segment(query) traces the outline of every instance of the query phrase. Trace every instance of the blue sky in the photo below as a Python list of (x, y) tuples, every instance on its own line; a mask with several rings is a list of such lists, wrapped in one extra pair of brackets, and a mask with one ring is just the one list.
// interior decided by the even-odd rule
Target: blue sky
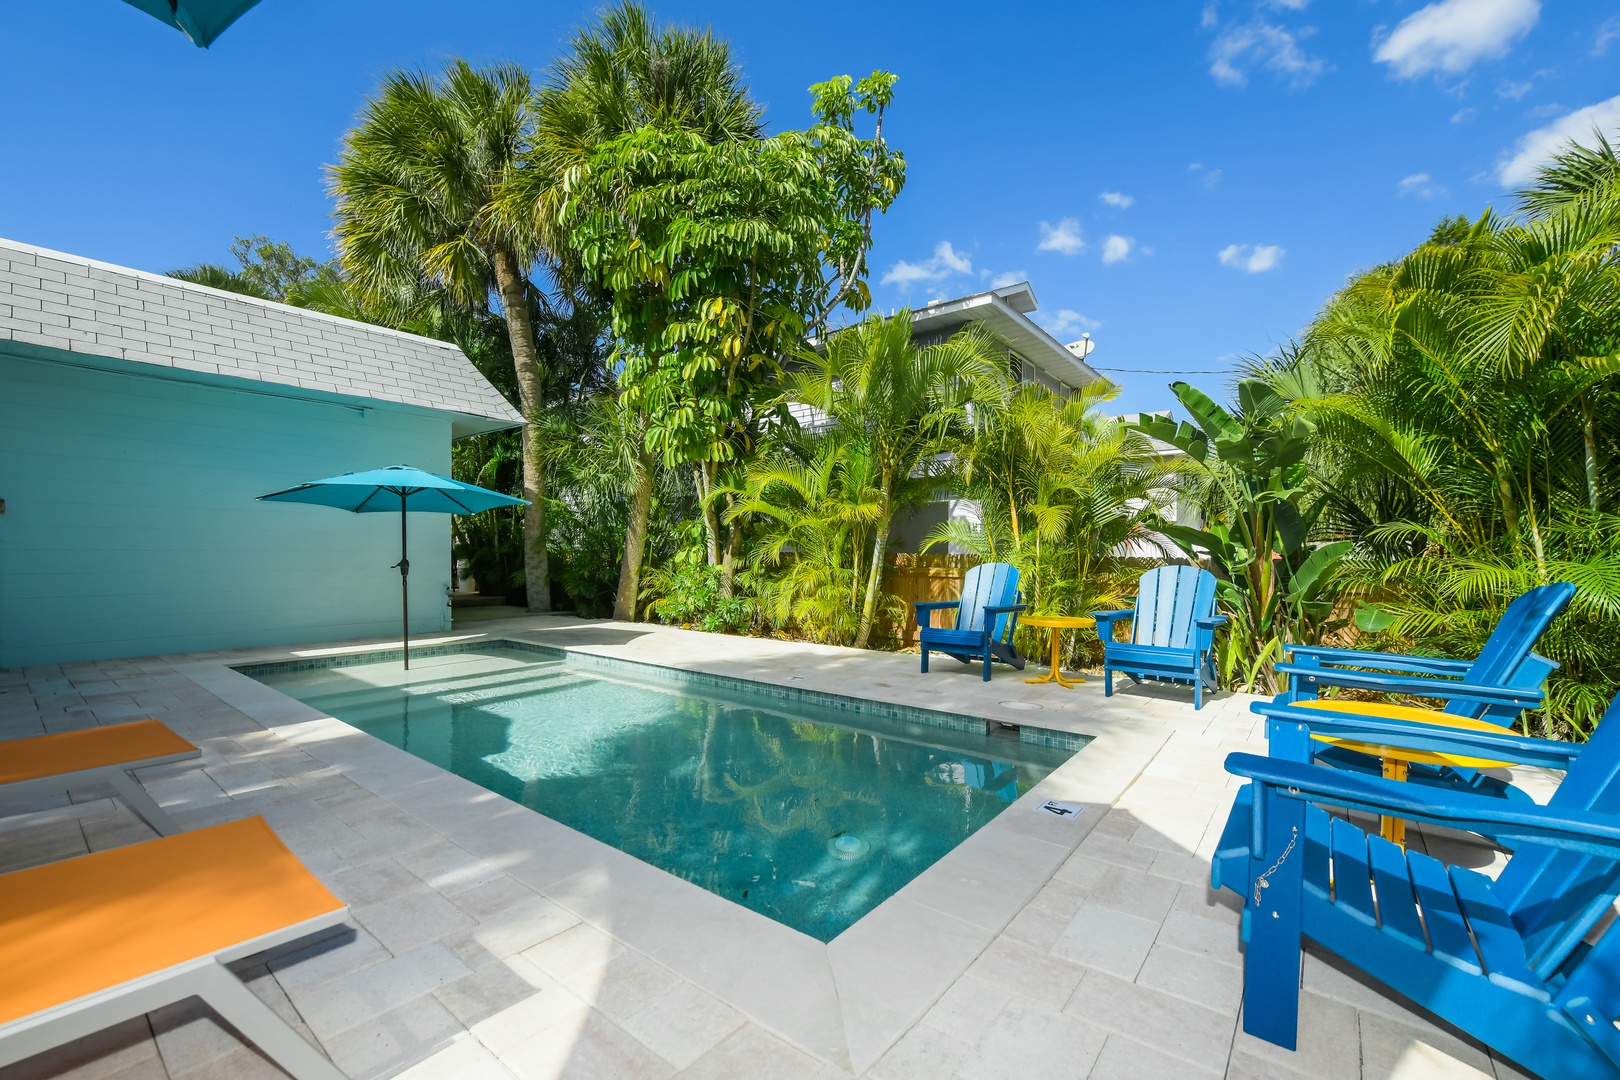
[[(1260, 0), (1141, 4), (823, 3), (794, 5), (686, 0), (651, 5), (661, 18), (711, 27), (729, 38), (774, 126), (806, 123), (809, 83), (884, 67), (901, 76), (888, 135), (909, 159), (908, 187), (876, 232), (874, 295), (884, 309), (1025, 277), (1033, 283), (1045, 323), (1064, 341), (1092, 332), (1097, 366), (1122, 369), (1120, 411), (1168, 407), (1174, 377), (1219, 392), (1235, 356), (1268, 351), (1297, 331), (1347, 275), (1408, 250), (1439, 217), (1496, 204), (1563, 135), (1620, 129), (1620, 0)], [(321, 177), (365, 96), (392, 66), (439, 66), (452, 55), (544, 69), (595, 4), (509, 0), (265, 0), (205, 52), (119, 0), (62, 0), (0, 6), (0, 146), (0, 236), (156, 271), (225, 257), (233, 235), (263, 233), (325, 258), (330, 208)]]

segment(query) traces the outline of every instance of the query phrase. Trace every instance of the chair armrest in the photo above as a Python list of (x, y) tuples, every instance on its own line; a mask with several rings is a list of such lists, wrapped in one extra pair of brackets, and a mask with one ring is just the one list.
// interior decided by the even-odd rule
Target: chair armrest
[[(1410, 820), (1435, 823), (1494, 836), (1510, 847), (1526, 842), (1583, 852), (1611, 859), (1620, 857), (1620, 816), (1565, 808), (1554, 808), (1431, 787), (1236, 752), (1226, 757), (1225, 768), (1231, 774), (1247, 777), (1278, 797), (1321, 803)], [(1255, 799), (1256, 835), (1263, 835), (1262, 799)]]
[(1104, 644), (1113, 643), (1115, 639), (1116, 622), (1135, 618), (1135, 608), (1123, 610), (1107, 611), (1099, 611), (1091, 613), (1100, 642)]
[(1229, 621), (1229, 617), (1222, 615), (1214, 615), (1216, 616), (1200, 617), (1195, 619), (1195, 623), (1199, 628), (1215, 629)]
[(988, 605), (983, 608), (984, 612), (988, 615), (997, 615), (1010, 612), (1024, 612), (1028, 606), (1024, 604), (1017, 604), (1015, 605)]
[(1470, 757), (1483, 757), (1509, 760), (1515, 763), (1567, 770), (1580, 754), (1585, 745), (1518, 735), (1508, 729), (1485, 731), (1448, 727), (1441, 724), (1292, 705), (1256, 702), (1250, 709), (1272, 721), (1302, 724), (1309, 732), (1405, 748)]
[(918, 614), (929, 613), (935, 610), (960, 607), (960, 601), (941, 601), (937, 602), (914, 602), (913, 606)]
[(1540, 690), (1471, 684), (1458, 681), (1318, 667), (1281, 662), (1274, 667), (1278, 673), (1298, 677), (1318, 688), (1326, 686), (1367, 690), (1376, 692), (1453, 700), (1458, 699), (1525, 709), (1540, 707), (1546, 695)]
[(1286, 644), (1284, 649), (1298, 658), (1303, 657), (1314, 658), (1327, 665), (1373, 668), (1380, 670), (1421, 674), (1463, 676), (1473, 662), (1434, 657), (1410, 656), (1295, 644)]

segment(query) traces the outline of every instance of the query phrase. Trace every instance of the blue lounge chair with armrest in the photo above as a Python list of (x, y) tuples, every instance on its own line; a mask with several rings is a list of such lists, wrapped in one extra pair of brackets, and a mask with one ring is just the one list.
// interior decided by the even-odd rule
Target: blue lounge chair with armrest
[[(1337, 687), (1395, 695), (1438, 698), (1447, 702), (1440, 712), (1512, 727), (1524, 710), (1539, 707), (1543, 696), (1538, 691), (1558, 664), (1531, 651), (1549, 624), (1568, 607), (1577, 588), (1571, 583), (1561, 582), (1532, 588), (1511, 602), (1475, 661), (1406, 656), (1290, 644), (1295, 662), (1278, 664), (1275, 669), (1289, 678), (1288, 688), (1276, 699), (1279, 703), (1308, 701), (1317, 698), (1321, 688)], [(1445, 786), (1514, 798), (1518, 790), (1477, 770), (1419, 764), (1410, 769), (1408, 782)], [(1367, 755), (1314, 742), (1314, 760), (1352, 771), (1379, 773), (1379, 761)]]
[[(1617, 1080), (1620, 1069), (1620, 933), (1606, 931), (1593, 944), (1585, 941), (1620, 893), (1620, 704), (1618, 698), (1585, 745), (1338, 714), (1346, 732), (1373, 733), (1382, 740), (1466, 756), (1479, 753), (1568, 770), (1557, 792), (1545, 807), (1306, 765), (1310, 732), (1326, 723), (1322, 711), (1283, 704), (1256, 707), (1273, 722), (1273, 757), (1230, 754), (1226, 770), (1249, 779), (1228, 821), (1221, 845), (1244, 847), (1254, 854), (1240, 865), (1217, 858), (1211, 882), (1244, 895), (1245, 1031), (1289, 1050), (1296, 1047), (1302, 937), (1310, 938), (1532, 1072), (1562, 1080)], [(1501, 836), (1515, 851), (1496, 880), (1372, 836), (1317, 803)]]
[[(921, 648), (921, 672), (928, 673), (930, 651), (945, 653), (964, 663), (982, 659), (984, 681), (991, 681), (991, 662), (1000, 661), (1022, 670), (1026, 661), (1011, 644), (1018, 613), (1025, 609), (1018, 590), (1019, 570), (1007, 563), (985, 563), (970, 568), (964, 578), (961, 599), (957, 601), (921, 602), (914, 604)], [(948, 628), (931, 626), (932, 611), (956, 608), (955, 624)]]
[[(1195, 708), (1201, 708), (1203, 690), (1218, 690), (1213, 658), (1213, 634), (1228, 618), (1214, 614), (1216, 579), (1212, 573), (1190, 566), (1165, 566), (1145, 572), (1139, 580), (1137, 600), (1132, 610), (1092, 612), (1104, 650), (1104, 696), (1112, 696), (1113, 672), (1122, 672), (1136, 681), (1161, 680), (1194, 685)], [(1129, 619), (1132, 623), (1130, 641), (1115, 641), (1116, 622)]]
[(1518, 719), (1519, 709), (1493, 701), (1471, 699), (1467, 686), (1504, 686), (1522, 664), (1550, 623), (1568, 607), (1577, 589), (1572, 583), (1558, 582), (1529, 589), (1510, 603), (1474, 661), (1422, 656), (1410, 656), (1295, 644), (1285, 646), (1294, 661), (1276, 664), (1276, 671), (1289, 677), (1288, 687), (1278, 700), (1295, 701), (1316, 698), (1322, 688), (1337, 687), (1408, 696), (1434, 696), (1436, 685), (1453, 687), (1445, 712), (1510, 725)]

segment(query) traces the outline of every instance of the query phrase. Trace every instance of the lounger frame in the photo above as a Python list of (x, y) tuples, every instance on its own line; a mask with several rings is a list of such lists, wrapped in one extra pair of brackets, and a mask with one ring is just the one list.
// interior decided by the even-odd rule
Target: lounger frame
[(186, 751), (66, 773), (60, 773), (0, 784), (0, 799), (29, 796), (101, 784), (110, 784), (131, 810), (162, 836), (170, 836), (182, 831), (181, 827), (156, 803), (134, 775), (133, 771), (200, 757), (200, 748)]
[(254, 994), (225, 964), (289, 943), (342, 924), (349, 913), (347, 906), (227, 948), (0, 1025), (0, 1068), (190, 997), (199, 997), (270, 1059), (297, 1080), (347, 1080), (344, 1073)]

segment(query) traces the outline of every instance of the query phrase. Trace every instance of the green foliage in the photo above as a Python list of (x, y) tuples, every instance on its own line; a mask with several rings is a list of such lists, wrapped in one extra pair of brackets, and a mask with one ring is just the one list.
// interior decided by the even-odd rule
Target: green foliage
[[(1087, 614), (1124, 605), (1144, 564), (1156, 561), (1145, 524), (1151, 508), (1173, 497), (1181, 479), (1163, 468), (1146, 437), (1100, 409), (1118, 390), (1103, 381), (1064, 397), (1036, 384), (1018, 384), (1010, 371), (1005, 373), (999, 399), (977, 403), (970, 428), (953, 442), (954, 473), (948, 477), (950, 487), (978, 502), (980, 522), (949, 521), (929, 533), (923, 550), (943, 545), (984, 560), (1006, 561), (1020, 568), (1022, 592), (1032, 611), (1043, 614)], [(1095, 650), (1095, 639), (1072, 634), (1075, 650)], [(1020, 648), (1034, 647), (1034, 637), (1020, 638)]]
[(664, 622), (716, 633), (741, 633), (753, 628), (756, 617), (756, 605), (752, 599), (742, 595), (722, 596), (720, 568), (701, 564), (687, 563), (649, 571), (642, 596), (652, 598), (646, 611)]
[(1234, 415), (1183, 381), (1170, 387), (1194, 420), (1177, 424), (1158, 416), (1143, 416), (1136, 426), (1145, 433), (1186, 452), (1190, 469), (1206, 480), (1208, 521), (1202, 529), (1162, 521), (1157, 527), (1196, 561), (1207, 554), (1221, 580), (1218, 596), (1233, 621), (1218, 649), (1222, 674), (1245, 688), (1274, 691), (1278, 681), (1271, 667), (1286, 641), (1315, 644), (1326, 634), (1345, 625), (1334, 617), (1336, 569), (1353, 545), (1343, 541), (1310, 549), (1307, 542), (1322, 504), (1306, 501), (1310, 485), (1306, 457), (1315, 436), (1315, 427), (1266, 381), (1245, 378), (1237, 386), (1239, 411)]
[(169, 272), (167, 276), (223, 290), (268, 300), (283, 301), (316, 282), (336, 282), (336, 269), (311, 258), (297, 255), (287, 242), (273, 241), (261, 234), (248, 237), (235, 237), (230, 251), (239, 266), (234, 270), (217, 264), (203, 263)]
[(877, 508), (871, 525), (865, 584), (859, 590), (857, 626), (851, 643), (864, 648), (881, 607), (893, 608), (881, 595), (880, 582), (894, 514), (898, 506), (915, 504), (938, 489), (939, 455), (948, 448), (951, 438), (968, 424), (972, 405), (989, 406), (1005, 395), (1005, 345), (976, 327), (965, 328), (940, 344), (917, 346), (909, 310), (887, 319), (875, 315), (832, 335), (820, 350), (799, 349), (795, 366), (784, 375), (782, 400), (813, 408), (872, 468)]
[(424, 290), (441, 292), (462, 305), (487, 305), (496, 283), (494, 262), (499, 254), (512, 257), (514, 273), (526, 269), (539, 250), (537, 233), (494, 211), (529, 150), (535, 121), (530, 76), (515, 64), (476, 69), (458, 58), (438, 78), (421, 71), (396, 70), (386, 75), (378, 93), (366, 104), (357, 126), (347, 134), (338, 164), (329, 169), (329, 185), (337, 204), (335, 233), (344, 270), (361, 291), (381, 304), (407, 304)]
[[(862, 597), (869, 577), (870, 539), (882, 516), (883, 506), (877, 464), (856, 434), (835, 428), (823, 435), (785, 441), (748, 465), (745, 484), (728, 515), (734, 519), (748, 514), (762, 523), (749, 558), (758, 579), (762, 609), (775, 625), (828, 644), (852, 644), (861, 628)], [(892, 617), (904, 610), (896, 598), (879, 592), (875, 609)]]
[[(749, 448), (743, 435), (761, 387), (837, 305), (863, 310), (870, 301), (863, 281), (871, 211), (887, 209), (903, 183), (904, 161), (878, 137), (860, 140), (850, 127), (857, 108), (881, 113), (888, 100), (888, 82), (878, 75), (856, 86), (835, 109), (831, 92), (818, 92), (819, 123), (807, 131), (789, 131), (767, 139), (712, 142), (702, 133), (652, 123), (606, 142), (564, 176), (565, 199), (558, 211), (590, 285), (612, 297), (612, 323), (625, 393), (649, 418), (648, 447), (668, 464), (729, 461)], [(864, 181), (853, 188), (841, 182), (854, 172)]]
[(1309, 456), (1311, 484), (1322, 500), (1321, 532), (1356, 542), (1344, 578), (1358, 596), (1357, 627), (1393, 648), (1472, 658), (1505, 604), (1528, 587), (1556, 580), (1573, 581), (1579, 590), (1571, 610), (1552, 626), (1537, 647), (1563, 666), (1551, 678), (1544, 730), (1570, 737), (1587, 732), (1620, 685), (1612, 648), (1620, 553), (1613, 540), (1620, 498), (1613, 471), (1620, 432), (1620, 172), (1611, 143), (1599, 138), (1595, 147), (1570, 146), (1517, 198), (1522, 214), (1445, 220), (1421, 246), (1394, 263), (1365, 272), (1332, 298), (1307, 331), (1298, 351), (1256, 368), (1318, 432)]

